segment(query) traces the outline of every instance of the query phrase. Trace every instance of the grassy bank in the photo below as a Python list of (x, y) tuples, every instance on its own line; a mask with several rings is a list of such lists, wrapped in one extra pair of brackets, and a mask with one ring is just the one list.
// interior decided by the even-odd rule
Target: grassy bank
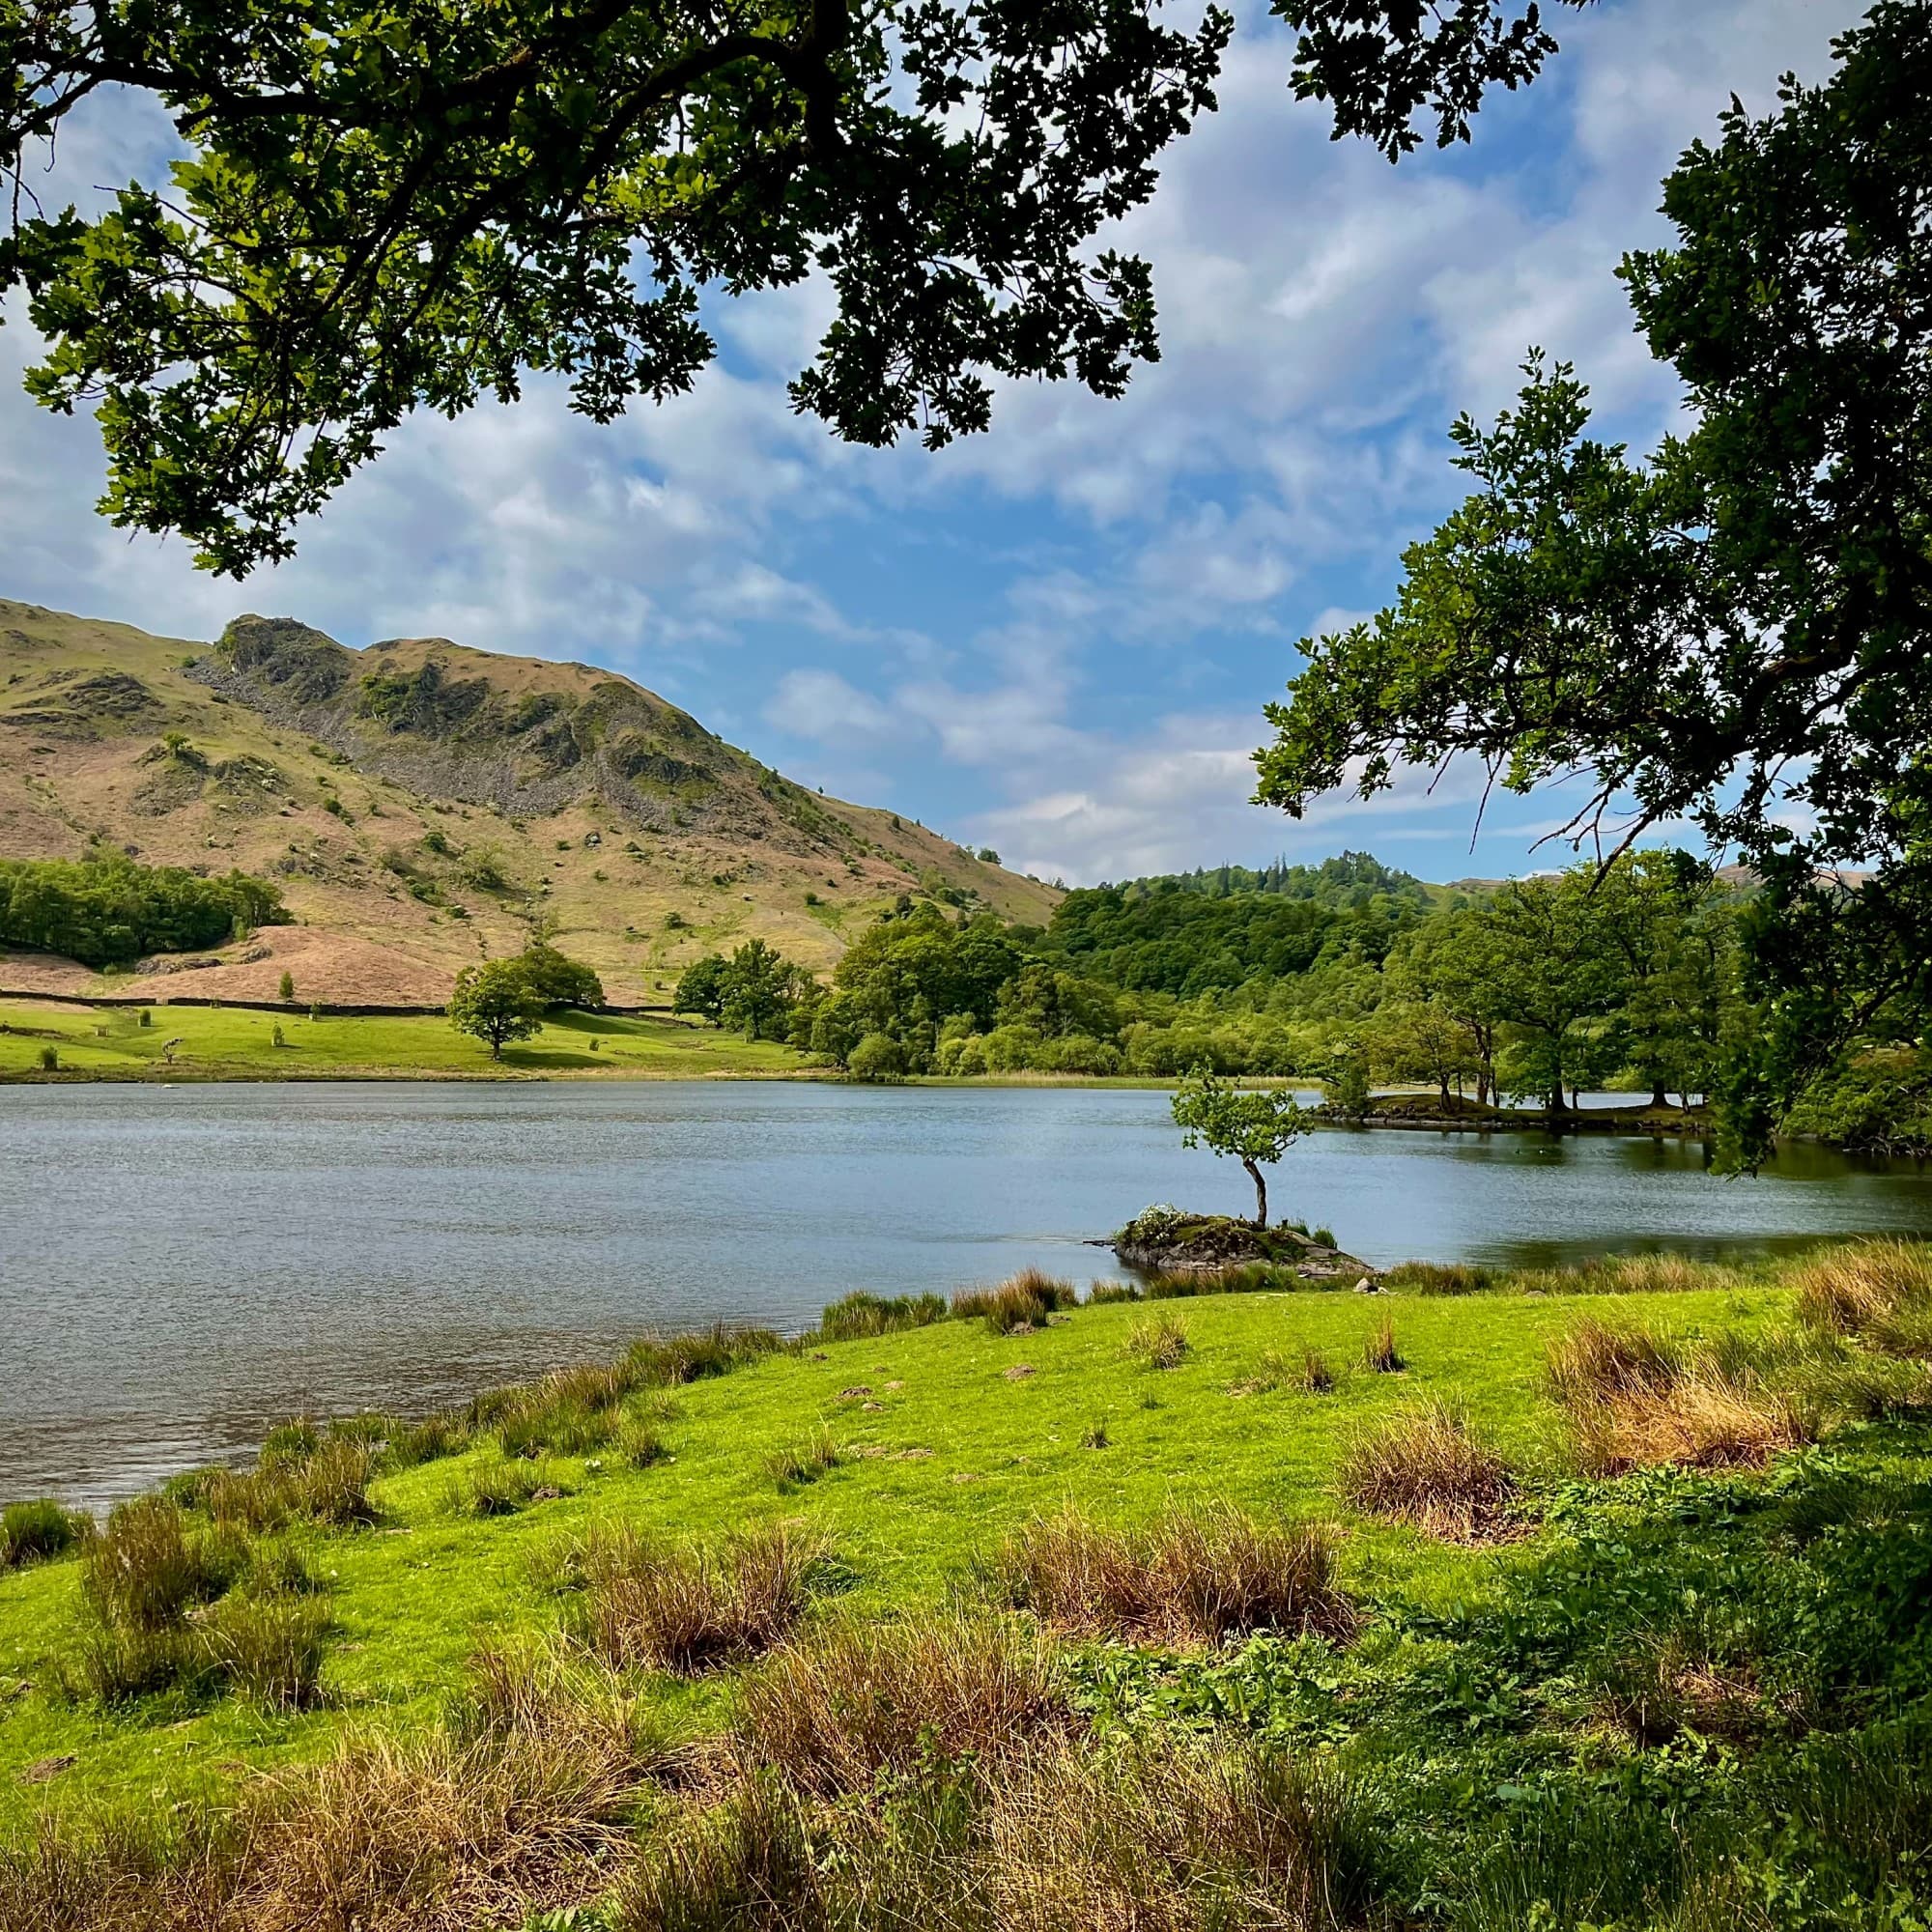
[(374, 1417), (277, 1436), (255, 1472), (191, 1478), (63, 1550), (57, 1521), (15, 1513), (16, 1559), (0, 1589), (0, 1922), (57, 1926), (506, 1926), (567, 1905), (582, 1927), (1112, 1926), (1922, 1926), (1932, 1890), (1924, 1719), (1932, 1688), (1932, 1262), (1922, 1250), (1881, 1245), (1805, 1264), (1722, 1268), (1659, 1259), (1519, 1278), (1412, 1268), (1396, 1293), (1188, 1293), (1076, 1305), (1042, 1280), (969, 1305), (849, 1303), (797, 1348), (755, 1337), (664, 1344), (415, 1428)]
[[(504, 1048), (501, 1061), (493, 1061), (486, 1044), (459, 1034), (440, 1015), (314, 1017), (300, 1005), (281, 1013), (228, 1008), (153, 1007), (144, 1027), (139, 1009), (85, 1008), (50, 1002), (0, 1001), (0, 1080), (252, 1080), (374, 1078), (694, 1077), (716, 1073), (768, 1075), (809, 1071), (805, 1057), (782, 1045), (651, 1016), (567, 1012), (553, 1015), (533, 1040)], [(50, 1071), (43, 1063), (50, 1050), (58, 1065)]]

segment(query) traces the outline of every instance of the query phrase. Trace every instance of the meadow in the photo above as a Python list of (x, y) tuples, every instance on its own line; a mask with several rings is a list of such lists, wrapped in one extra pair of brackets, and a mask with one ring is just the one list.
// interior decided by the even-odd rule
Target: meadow
[(480, 1396), (461, 1414), (291, 1424), (248, 1471), (198, 1471), (96, 1527), (16, 1505), (0, 1544), (0, 1924), (43, 1927), (788, 1927), (1778, 1926), (1916, 1927), (1927, 1922), (1932, 1665), (1932, 1255), (1886, 1242), (1731, 1267), (1655, 1258), (1528, 1276), (1410, 1266), (1379, 1296), (1195, 1279), (1073, 1291), (1037, 1275), (956, 1300), (849, 1298), (804, 1339), (724, 1333), (640, 1342), (626, 1359)]
[(0, 1001), (0, 1079), (217, 1080), (345, 1078), (693, 1077), (715, 1073), (794, 1073), (806, 1067), (802, 1056), (782, 1045), (658, 1016), (567, 1011), (552, 1015), (534, 1039), (505, 1047), (500, 1061), (493, 1061), (487, 1044), (457, 1033), (441, 1015), (364, 1016), (320, 1013), (295, 1003), (284, 1012), (227, 1007), (87, 1008), (50, 1002)]

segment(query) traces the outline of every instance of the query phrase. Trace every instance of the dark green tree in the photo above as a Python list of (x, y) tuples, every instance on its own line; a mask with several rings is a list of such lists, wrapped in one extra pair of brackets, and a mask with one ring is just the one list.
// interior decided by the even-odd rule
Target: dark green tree
[(500, 1060), (504, 1044), (529, 1038), (541, 1030), (546, 1005), (518, 959), (503, 958), (484, 961), (460, 970), (446, 1012), (455, 1030), (490, 1043), (493, 1060)]
[(693, 963), (681, 975), (673, 994), (672, 1010), (679, 1013), (696, 1013), (716, 1023), (722, 1016), (725, 992), (726, 963), (721, 954), (710, 954)]
[(1693, 145), (1663, 188), (1676, 245), (1626, 256), (1620, 271), (1650, 348), (1683, 378), (1691, 420), (1642, 464), (1589, 437), (1586, 393), (1568, 366), (1532, 355), (1519, 406), (1487, 431), (1463, 417), (1453, 436), (1477, 490), (1434, 536), (1406, 551), (1398, 601), (1372, 622), (1303, 644), (1309, 663), (1269, 715), (1278, 736), (1259, 753), (1259, 797), (1298, 814), (1316, 795), (1349, 781), (1366, 795), (1387, 786), (1397, 767), (1472, 754), (1517, 792), (1577, 770), (1593, 781), (1571, 834), (1627, 846), (1651, 827), (1687, 817), (1753, 868), (1764, 887), (1744, 920), (1746, 989), (1759, 1004), (1755, 1025), (1736, 1030), (1722, 1092), (1739, 1153), (1753, 1159), (1804, 1088), (1846, 1049), (1918, 1037), (1932, 1000), (1932, 0), (1885, 0), (1836, 43), (1837, 71), (1816, 89), (1785, 80), (1778, 113), (1755, 120), (1734, 103), (1714, 145)]
[(568, 957), (544, 939), (537, 939), (528, 944), (517, 961), (546, 1009), (570, 1008), (599, 1009), (606, 1004), (600, 979), (591, 967)]

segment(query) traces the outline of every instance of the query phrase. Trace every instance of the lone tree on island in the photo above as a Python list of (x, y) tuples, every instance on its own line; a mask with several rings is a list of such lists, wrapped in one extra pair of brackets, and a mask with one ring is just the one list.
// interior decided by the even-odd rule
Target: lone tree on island
[(520, 960), (493, 958), (463, 969), (458, 975), (447, 1011), (452, 1026), (461, 1033), (489, 1042), (493, 1060), (500, 1060), (504, 1043), (529, 1038), (541, 1030), (546, 1003)]
[(1267, 1226), (1266, 1183), (1261, 1167), (1275, 1162), (1307, 1129), (1307, 1117), (1291, 1095), (1279, 1090), (1246, 1091), (1223, 1084), (1207, 1065), (1196, 1065), (1171, 1099), (1173, 1118), (1182, 1131), (1183, 1145), (1191, 1150), (1204, 1142), (1215, 1154), (1238, 1158), (1257, 1189), (1256, 1228)]

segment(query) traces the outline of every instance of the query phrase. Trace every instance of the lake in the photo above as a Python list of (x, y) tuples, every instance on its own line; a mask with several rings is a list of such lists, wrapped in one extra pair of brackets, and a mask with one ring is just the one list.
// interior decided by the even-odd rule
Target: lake
[[(566, 1361), (613, 1353), (639, 1330), (737, 1321), (798, 1329), (845, 1291), (948, 1290), (1035, 1264), (1083, 1279), (1113, 1271), (1112, 1255), (1083, 1245), (1155, 1200), (1251, 1213), (1253, 1193), (1237, 1167), (1179, 1147), (1163, 1091), (856, 1087), (799, 1083), (15, 1087), (0, 1091), (0, 1497), (48, 1493), (98, 1506), (182, 1467), (243, 1453), (272, 1422), (298, 1410), (424, 1409)], [(1862, 1164), (1822, 1150), (1793, 1149), (1757, 1179), (1714, 1179), (1699, 1145), (1628, 1139), (1326, 1130), (1292, 1150), (1270, 1181), (1272, 1210), (1332, 1228), (1344, 1247), (1382, 1265), (1407, 1257), (1539, 1264), (1616, 1248), (1668, 1247), (1705, 1255), (1825, 1235), (1932, 1230), (1932, 1178), (1915, 1163)]]

